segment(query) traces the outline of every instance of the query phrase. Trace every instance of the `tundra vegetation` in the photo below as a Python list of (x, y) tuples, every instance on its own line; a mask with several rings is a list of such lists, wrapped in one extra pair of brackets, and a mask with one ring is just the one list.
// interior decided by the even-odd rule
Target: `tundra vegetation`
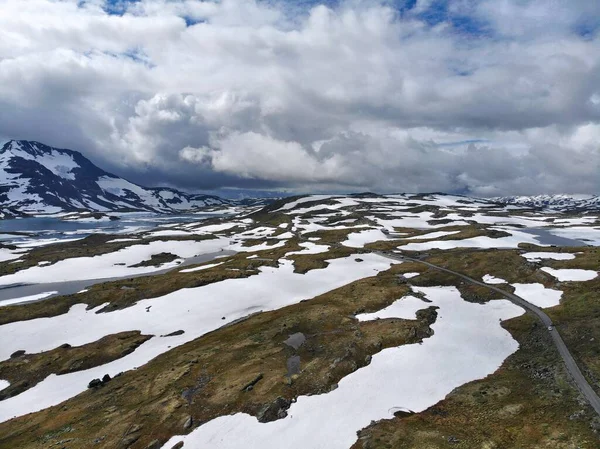
[[(365, 367), (384, 349), (417, 343), (436, 336), (432, 326), (439, 318), (437, 309), (425, 300), (414, 319), (390, 318), (359, 322), (357, 314), (380, 311), (409, 294), (415, 295), (414, 287), (455, 286), (465, 301), (484, 304), (500, 299), (498, 293), (416, 262), (390, 263), (390, 267), (319, 295), (275, 310), (255, 312), (160, 354), (142, 366), (101, 379), (89, 379), (91, 388), (57, 405), (0, 423), (0, 448), (159, 448), (174, 435), (188, 434), (216, 417), (243, 412), (263, 423), (286, 418), (287, 411), (300, 396), (327, 394), (344, 378)], [(291, 260), (294, 272), (300, 275), (327, 268), (334, 259), (352, 258), (359, 263), (365, 255), (378, 251), (400, 251), (408, 243), (473, 241), (472, 246), (404, 252), (412, 257), (480, 279), (489, 274), (506, 282), (497, 286), (512, 293), (514, 284), (539, 284), (562, 293), (560, 304), (546, 310), (590, 383), (600, 394), (600, 324), (600, 277), (584, 282), (562, 282), (541, 268), (599, 270), (600, 253), (595, 246), (548, 247), (519, 233), (522, 228), (544, 225), (565, 229), (580, 224), (582, 214), (565, 214), (555, 226), (553, 216), (540, 217), (538, 211), (516, 210), (459, 199), (453, 202), (430, 196), (383, 198), (369, 195), (318, 200), (287, 199), (250, 215), (176, 227), (190, 235), (127, 235), (138, 243), (226, 238), (234, 253), (206, 262), (152, 274), (98, 283), (77, 294), (52, 297), (41, 301), (0, 307), (0, 325), (58, 317), (79, 303), (106, 315), (183, 289), (193, 289), (234, 279), (246, 279)], [(535, 317), (527, 313), (500, 323), (520, 345), (495, 372), (454, 389), (445, 399), (418, 413), (399, 412), (357, 431), (357, 439), (352, 448), (500, 448), (511, 447), (568, 448), (596, 448), (600, 443), (600, 421), (572, 383), (547, 331)], [(11, 358), (0, 362), (0, 378), (11, 384), (0, 392), (0, 403), (33, 388), (48, 376), (86, 370), (126, 356), (156, 338), (181, 335), (179, 328), (167, 335), (143, 335), (134, 328), (80, 346), (68, 344), (38, 353), (17, 350)], [(117, 236), (95, 235), (77, 241), (43, 246), (23, 253), (21, 263), (0, 262), (2, 276), (69, 258), (87, 258), (115, 252), (133, 245), (133, 241), (109, 242)], [(161, 266), (173, 262), (178, 256), (162, 252), (131, 266)], [(571, 259), (531, 261), (522, 256), (529, 251), (575, 255)], [(499, 247), (477, 246), (492, 239)], [(202, 231), (203, 227), (215, 226), (216, 231)]]

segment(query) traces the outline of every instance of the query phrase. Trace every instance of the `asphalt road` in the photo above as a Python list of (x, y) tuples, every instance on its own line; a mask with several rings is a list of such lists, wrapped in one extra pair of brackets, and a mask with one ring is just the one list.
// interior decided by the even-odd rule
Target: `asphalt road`
[(500, 294), (518, 306), (522, 307), (536, 316), (543, 324), (547, 328), (558, 351), (563, 360), (568, 371), (579, 390), (583, 394), (597, 414), (600, 416), (600, 398), (586, 380), (560, 335), (554, 326), (550, 318), (541, 309), (518, 296), (491, 285), (476, 280), (465, 275), (421, 260), (398, 254), (385, 252), (375, 252), (378, 254), (387, 258), (399, 261), (409, 261), (423, 264), (432, 268), (452, 274), (465, 280), (473, 284), (488, 288)]

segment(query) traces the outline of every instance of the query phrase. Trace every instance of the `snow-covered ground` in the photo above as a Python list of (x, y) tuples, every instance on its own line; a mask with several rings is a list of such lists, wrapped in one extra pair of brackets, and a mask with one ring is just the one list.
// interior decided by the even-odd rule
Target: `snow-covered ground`
[(494, 238), (482, 236), (458, 240), (446, 240), (442, 241), (436, 240), (431, 241), (405, 244), (398, 247), (400, 250), (415, 251), (424, 251), (432, 249), (474, 248), (488, 249), (493, 248), (517, 248), (520, 243), (528, 243), (539, 244), (535, 237), (530, 234), (515, 230), (503, 229), (512, 235), (506, 237)]
[(18, 259), (23, 255), (22, 251), (7, 249), (9, 248), (0, 248), (0, 262), (3, 262)]
[(426, 302), (422, 299), (411, 295), (408, 295), (396, 301), (389, 306), (374, 313), (367, 313), (356, 315), (356, 318), (360, 321), (370, 321), (378, 319), (395, 318), (410, 319), (414, 319), (417, 311), (424, 309), (432, 305), (431, 303)]
[(570, 227), (550, 230), (551, 233), (558, 236), (582, 241), (594, 246), (600, 246), (600, 227), (576, 226)]
[(223, 262), (219, 262), (221, 263), (216, 263), (208, 264), (193, 268), (180, 270), (181, 273), (188, 273), (193, 272), (200, 271), (218, 266), (223, 264)]
[(48, 266), (38, 266), (25, 269), (12, 274), (0, 277), (0, 285), (7, 285), (23, 283), (45, 283), (118, 277), (151, 272), (171, 267), (177, 266), (176, 262), (172, 262), (158, 266), (130, 267), (130, 266), (150, 259), (152, 255), (164, 252), (171, 253), (183, 258), (219, 251), (229, 243), (229, 239), (218, 238), (200, 241), (155, 241), (145, 244), (133, 245), (114, 252), (92, 257), (81, 257), (65, 259)]
[[(111, 241), (132, 243), (124, 249), (99, 256), (68, 259), (49, 265), (28, 268), (0, 278), (0, 286), (21, 283), (43, 283), (128, 276), (178, 266), (176, 261), (156, 267), (130, 267), (162, 252), (173, 253), (182, 259), (225, 249), (249, 253), (283, 247), (294, 238), (303, 249), (286, 253), (278, 267), (262, 267), (258, 275), (180, 290), (158, 298), (145, 299), (126, 309), (99, 314), (80, 303), (64, 315), (0, 325), (0, 360), (6, 360), (12, 352), (22, 349), (32, 353), (53, 349), (62, 344), (81, 345), (121, 331), (136, 330), (154, 336), (129, 355), (97, 368), (59, 376), (52, 375), (28, 391), (0, 403), (0, 422), (53, 405), (84, 391), (89, 380), (139, 367), (157, 355), (249, 314), (281, 308), (388, 269), (391, 260), (357, 250), (353, 256), (330, 260), (328, 267), (303, 274), (293, 273), (292, 255), (325, 253), (338, 244), (317, 244), (319, 239), (306, 233), (328, 230), (351, 230), (342, 245), (351, 248), (364, 248), (365, 244), (411, 235), (399, 228), (413, 228), (429, 232), (396, 243), (400, 251), (463, 248), (517, 248), (520, 243), (540, 244), (537, 237), (519, 228), (542, 228), (556, 235), (600, 244), (600, 229), (593, 227), (591, 219), (559, 219), (559, 214), (534, 216), (520, 211), (518, 216), (496, 216), (491, 212), (501, 212), (514, 208), (456, 196), (430, 195), (391, 195), (384, 198), (317, 195), (289, 201), (278, 210), (288, 215), (291, 224), (256, 225), (251, 218), (238, 216), (217, 224), (204, 225), (201, 221), (169, 223), (152, 230), (142, 226), (128, 230), (136, 236)], [(288, 418), (264, 425), (244, 414), (220, 417), (203, 425), (186, 437), (176, 437), (164, 446), (169, 449), (180, 439), (190, 447), (267, 449), (273, 447), (348, 448), (356, 440), (356, 432), (374, 420), (390, 417), (396, 409), (420, 411), (434, 404), (459, 385), (491, 374), (518, 346), (499, 321), (520, 315), (523, 311), (506, 300), (477, 304), (463, 301), (454, 287), (414, 288), (427, 296), (431, 303), (410, 295), (377, 312), (356, 316), (361, 321), (388, 318), (414, 319), (417, 311), (434, 305), (440, 308), (433, 335), (422, 343), (387, 349), (374, 356), (371, 364), (344, 378), (335, 392), (302, 398), (290, 408)], [(516, 294), (541, 308), (558, 305), (563, 292), (535, 284), (513, 284)], [(510, 236), (439, 240), (460, 233), (443, 229), (452, 226), (469, 226), (473, 221), (491, 229), (508, 232)], [(597, 277), (596, 271), (542, 268), (560, 281), (583, 281)], [(530, 261), (575, 259), (572, 253), (529, 252), (522, 255)], [(15, 262), (29, 250), (0, 248), (0, 262)], [(215, 239), (200, 241), (168, 241), (169, 236), (213, 234)], [(103, 180), (105, 189), (127, 189), (119, 180)], [(184, 274), (222, 265), (218, 262), (181, 270)], [(416, 206), (438, 206), (442, 215), (430, 211), (410, 212)], [(38, 300), (54, 293), (49, 291), (36, 296), (17, 298), (14, 302)], [(482, 278), (488, 284), (506, 283), (489, 273)], [(160, 237), (166, 239), (143, 244), (146, 237)], [(186, 331), (180, 336), (160, 337), (178, 330)], [(25, 245), (47, 244), (43, 239), (20, 244)], [(364, 219), (358, 220), (353, 216), (343, 218), (354, 213), (363, 213)], [(257, 239), (259, 243), (244, 247), (245, 241)], [(403, 274), (408, 279), (420, 274), (416, 272)], [(311, 205), (315, 200), (333, 203)], [(251, 254), (247, 258), (260, 259), (260, 254)], [(72, 236), (86, 233), (75, 229)]]
[(598, 272), (592, 270), (576, 269), (555, 269), (548, 267), (542, 267), (541, 270), (546, 272), (562, 282), (565, 281), (578, 281), (580, 282), (592, 280), (598, 276)]
[(323, 245), (317, 244), (310, 242), (301, 242), (298, 244), (304, 248), (302, 250), (286, 253), (285, 257), (292, 255), (313, 254), (317, 254), (329, 251), (329, 245)]
[(483, 282), (487, 283), (488, 284), (503, 284), (507, 282), (503, 279), (487, 274), (483, 276)]
[[(140, 330), (143, 334), (155, 336), (128, 355), (113, 362), (87, 370), (59, 376), (53, 375), (29, 390), (15, 397), (0, 402), (0, 422), (57, 404), (85, 390), (90, 379), (100, 378), (107, 373), (113, 375), (142, 365), (162, 352), (196, 338), (223, 325), (255, 312), (271, 310), (294, 304), (387, 269), (392, 265), (388, 259), (372, 254), (365, 254), (360, 256), (363, 261), (358, 263), (355, 256), (331, 260), (326, 268), (302, 274), (294, 273), (292, 261), (282, 260), (279, 268), (262, 267), (260, 274), (242, 279), (232, 279), (191, 289), (183, 289), (158, 298), (143, 300), (124, 310), (98, 314), (97, 309), (87, 310), (84, 304), (74, 305), (68, 313), (54, 317), (18, 322), (0, 326), (0, 360), (6, 360), (14, 351), (22, 349), (32, 353), (53, 349), (66, 342), (74, 346), (93, 342), (107, 335), (129, 330)], [(178, 330), (184, 330), (185, 334), (169, 337), (158, 337)]]
[[(356, 432), (375, 420), (392, 417), (394, 411), (401, 408), (419, 412), (441, 400), (456, 387), (494, 372), (508, 356), (518, 349), (518, 344), (507, 331), (500, 326), (500, 321), (521, 315), (522, 309), (505, 300), (492, 301), (483, 305), (465, 302), (454, 287), (431, 287), (415, 289), (425, 294), (431, 303), (412, 297), (404, 298), (379, 313), (380, 317), (400, 316), (414, 318), (415, 311), (430, 306), (439, 306), (437, 321), (432, 325), (435, 334), (421, 343), (386, 349), (373, 356), (371, 363), (342, 379), (337, 389), (326, 394), (300, 397), (291, 407), (286, 418), (267, 423), (259, 423), (255, 417), (241, 413), (217, 418), (204, 424), (185, 437), (173, 437), (162, 448), (169, 449), (180, 441), (184, 441), (184, 447), (198, 448), (202, 447), (236, 449), (267, 449), (276, 448), (347, 449), (356, 441)], [(370, 318), (377, 318), (378, 314), (372, 314)]]
[(538, 283), (528, 284), (514, 283), (516, 284), (512, 284), (515, 289), (515, 294), (521, 297), (527, 301), (539, 307), (544, 308), (552, 307), (558, 305), (562, 296), (562, 291), (547, 288), (543, 285)]
[(376, 229), (372, 230), (367, 230), (351, 233), (348, 235), (346, 240), (342, 242), (342, 245), (355, 248), (363, 248), (366, 244), (382, 240), (386, 240), (387, 237), (381, 230)]
[(539, 262), (544, 259), (561, 260), (572, 260), (576, 258), (575, 254), (567, 253), (543, 252), (529, 252), (521, 255), (528, 260), (534, 262)]
[(2, 307), (14, 304), (18, 304), (37, 301), (48, 297), (59, 292), (56, 291), (47, 291), (49, 292), (44, 292), (36, 295), (24, 296), (17, 298), (5, 300), (0, 301), (0, 307)]
[(461, 231), (434, 231), (436, 232), (432, 232), (421, 235), (419, 235), (412, 237), (408, 237), (407, 240), (428, 240), (435, 239), (459, 233)]

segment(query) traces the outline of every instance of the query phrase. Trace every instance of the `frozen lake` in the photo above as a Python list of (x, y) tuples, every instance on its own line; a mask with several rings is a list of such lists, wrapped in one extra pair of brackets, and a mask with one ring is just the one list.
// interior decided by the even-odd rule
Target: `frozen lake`
[(9, 244), (17, 244), (39, 239), (57, 239), (82, 238), (95, 233), (118, 234), (143, 231), (179, 223), (187, 223), (200, 221), (205, 219), (224, 216), (223, 214), (211, 213), (165, 215), (141, 212), (133, 212), (129, 213), (112, 213), (108, 215), (119, 217), (117, 221), (87, 219), (83, 221), (72, 221), (62, 220), (57, 217), (31, 217), (16, 219), (0, 220), (0, 243)]

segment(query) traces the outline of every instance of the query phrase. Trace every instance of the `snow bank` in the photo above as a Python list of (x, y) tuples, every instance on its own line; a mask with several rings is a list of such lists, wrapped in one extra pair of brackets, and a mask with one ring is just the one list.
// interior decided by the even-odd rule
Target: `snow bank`
[(398, 247), (399, 249), (411, 251), (421, 251), (433, 249), (473, 248), (480, 248), (484, 249), (497, 248), (517, 248), (520, 243), (531, 243), (540, 245), (533, 235), (518, 231), (512, 230), (506, 230), (512, 234), (506, 237), (492, 238), (486, 236), (482, 236), (458, 240), (435, 241), (412, 243)]
[(58, 293), (57, 291), (51, 291), (45, 292), (39, 294), (10, 299), (4, 300), (0, 300), (0, 307), (6, 306), (14, 304), (19, 304), (21, 303), (37, 301)]
[(310, 271), (304, 275), (295, 273), (292, 261), (282, 259), (279, 267), (260, 267), (260, 274), (242, 279), (232, 279), (195, 288), (180, 290), (158, 298), (143, 300), (128, 308), (108, 313), (96, 314), (98, 309), (86, 310), (86, 304), (79, 304), (72, 307), (68, 313), (54, 317), (18, 322), (0, 326), (0, 360), (5, 360), (15, 351), (21, 349), (34, 353), (49, 350), (66, 343), (77, 346), (96, 341), (104, 336), (130, 330), (138, 330), (147, 335), (165, 335), (180, 329), (185, 331), (183, 335), (168, 337), (155, 337), (144, 343), (131, 354), (105, 365), (87, 370), (58, 376), (52, 375), (31, 389), (16, 396), (0, 402), (0, 422), (57, 404), (86, 390), (88, 382), (94, 378), (100, 378), (107, 373), (113, 375), (142, 365), (163, 352), (192, 340), (223, 325), (256, 312), (277, 309), (311, 298), (359, 279), (374, 275), (389, 268), (391, 263), (388, 259), (372, 254), (360, 255), (364, 262), (355, 262), (355, 256), (330, 260), (327, 268)]
[(550, 233), (558, 236), (582, 241), (594, 246), (600, 246), (600, 228), (595, 227), (579, 226), (573, 226), (573, 227), (554, 229), (549, 230)]
[(557, 279), (561, 282), (570, 281), (588, 281), (593, 279), (597, 277), (598, 273), (592, 270), (576, 269), (555, 269), (548, 267), (544, 267), (540, 269), (548, 273)]
[(217, 263), (209, 264), (198, 267), (187, 269), (180, 270), (180, 273), (187, 273), (199, 271), (215, 267), (220, 265), (224, 263), (225, 262), (219, 262), (221, 263)]
[(285, 258), (291, 255), (302, 254), (317, 254), (326, 252), (330, 249), (328, 245), (323, 245), (315, 244), (311, 242), (302, 242), (298, 244), (305, 249), (286, 253)]
[(545, 288), (542, 284), (537, 283), (531, 284), (521, 284), (517, 283), (512, 285), (515, 289), (515, 294), (521, 297), (527, 301), (539, 307), (544, 308), (553, 307), (559, 304), (563, 291)]
[(283, 446), (287, 449), (348, 449), (356, 440), (356, 432), (375, 420), (392, 417), (392, 412), (400, 407), (419, 412), (435, 404), (458, 386), (493, 373), (509, 355), (518, 349), (518, 343), (500, 325), (500, 321), (523, 314), (522, 309), (505, 300), (492, 301), (484, 305), (469, 303), (462, 300), (458, 291), (452, 287), (419, 288), (432, 303), (415, 303), (416, 299), (404, 299), (397, 301), (402, 305), (386, 315), (411, 316), (417, 307), (424, 308), (430, 305), (440, 307), (438, 319), (432, 326), (436, 334), (421, 343), (386, 349), (373, 356), (371, 364), (341, 379), (338, 389), (326, 394), (300, 397), (291, 407), (286, 418), (268, 423), (259, 423), (254, 417), (241, 413), (217, 418), (202, 425), (187, 436), (172, 437), (162, 448), (169, 449), (179, 441), (185, 441), (185, 447), (196, 448), (209, 447), (215, 449), (275, 449)]
[(3, 262), (11, 260), (19, 259), (23, 254), (21, 253), (13, 252), (12, 250), (5, 248), (0, 248), (0, 262)]
[(368, 313), (356, 315), (356, 318), (360, 321), (369, 321), (377, 319), (395, 318), (410, 319), (415, 319), (417, 311), (428, 308), (432, 304), (424, 301), (422, 299), (409, 295), (397, 300), (389, 306), (379, 311), (372, 313)]
[(563, 260), (571, 260), (575, 259), (576, 255), (569, 253), (542, 252), (529, 252), (522, 254), (522, 257), (526, 258), (528, 261), (537, 262), (541, 261), (542, 259)]
[(498, 278), (488, 274), (487, 274), (483, 276), (483, 282), (487, 283), (488, 284), (502, 284), (507, 282), (504, 279)]
[(347, 239), (340, 244), (348, 247), (359, 248), (363, 248), (366, 244), (382, 240), (387, 240), (387, 236), (379, 229), (372, 229), (348, 234)]
[(434, 239), (442, 237), (456, 234), (462, 232), (460, 231), (435, 231), (437, 232), (433, 232), (425, 234), (406, 238), (408, 240), (417, 240)]
[(81, 257), (65, 259), (48, 266), (38, 266), (19, 271), (13, 274), (0, 277), (0, 285), (7, 285), (21, 283), (43, 283), (95, 279), (126, 276), (136, 274), (148, 273), (177, 265), (173, 262), (156, 267), (150, 266), (132, 268), (130, 266), (149, 259), (154, 254), (165, 252), (172, 253), (182, 258), (187, 258), (202, 254), (220, 251), (230, 241), (227, 239), (211, 239), (200, 241), (156, 241), (143, 245), (133, 245), (114, 252), (92, 257)]

